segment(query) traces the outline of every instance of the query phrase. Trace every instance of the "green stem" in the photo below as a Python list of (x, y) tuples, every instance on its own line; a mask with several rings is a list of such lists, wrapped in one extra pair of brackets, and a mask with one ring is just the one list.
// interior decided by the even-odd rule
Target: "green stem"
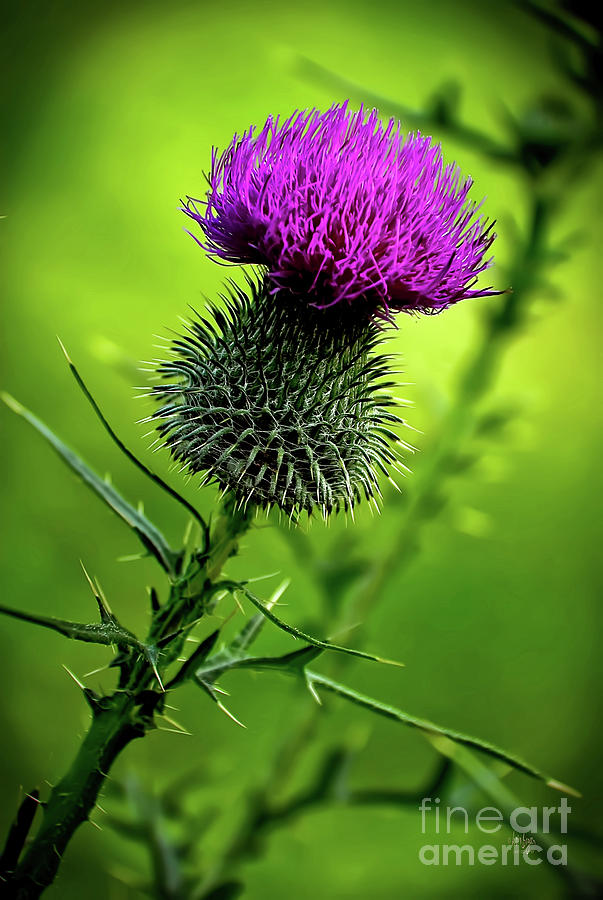
[(117, 756), (130, 741), (145, 734), (145, 727), (137, 714), (134, 699), (125, 693), (118, 693), (105, 701), (107, 707), (98, 711), (68, 773), (53, 789), (44, 809), (44, 817), (35, 839), (30, 845), (16, 871), (8, 883), (5, 896), (19, 900), (38, 898), (54, 879), (67, 846), (77, 828), (90, 818), (105, 777)]
[[(439, 434), (418, 470), (412, 484), (412, 493), (402, 517), (400, 527), (391, 548), (376, 564), (364, 585), (350, 615), (353, 622), (364, 621), (369, 611), (375, 606), (391, 576), (414, 558), (418, 548), (418, 535), (423, 524), (429, 520), (440, 489), (443, 475), (473, 433), (476, 422), (476, 411), (493, 384), (510, 340), (521, 329), (526, 317), (529, 298), (540, 271), (543, 249), (546, 245), (550, 223), (550, 207), (538, 196), (534, 199), (530, 213), (529, 230), (524, 248), (518, 254), (512, 270), (513, 290), (505, 295), (500, 306), (484, 318), (482, 337), (476, 350), (461, 375), (456, 396), (441, 425)], [(360, 633), (358, 628), (353, 639), (358, 640)]]
[(246, 532), (255, 513), (255, 508), (242, 508), (235, 505), (233, 498), (227, 495), (224, 502), (222, 513), (218, 518), (212, 534), (211, 544), (212, 548), (206, 567), (206, 577), (211, 581), (215, 581), (227, 560), (238, 552), (238, 543), (240, 536)]
[[(68, 773), (52, 790), (44, 808), (43, 820), (33, 840), (14, 871), (6, 876), (3, 896), (16, 900), (35, 900), (53, 882), (68, 844), (80, 825), (90, 819), (105, 779), (117, 757), (132, 740), (143, 736), (154, 727), (154, 712), (162, 708), (164, 695), (157, 688), (157, 677), (146, 659), (140, 656), (124, 664), (119, 690), (109, 696), (97, 698), (87, 690), (86, 695), (93, 710), (93, 720)], [(186, 572), (172, 585), (168, 602), (154, 613), (149, 634), (149, 644), (162, 647), (160, 668), (164, 669), (180, 654), (185, 637), (184, 629), (203, 616), (207, 598), (211, 596), (213, 584), (229, 557), (237, 552), (239, 538), (250, 525), (254, 511), (242, 512), (227, 500), (212, 532), (209, 554), (199, 563), (199, 556), (194, 556)]]

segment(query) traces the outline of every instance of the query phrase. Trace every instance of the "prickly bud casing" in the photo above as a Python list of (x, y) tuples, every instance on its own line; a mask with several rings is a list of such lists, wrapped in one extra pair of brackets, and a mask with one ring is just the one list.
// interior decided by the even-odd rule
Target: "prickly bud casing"
[(368, 319), (343, 326), (333, 312), (311, 308), (269, 291), (267, 285), (250, 283), (248, 295), (234, 286), (223, 308), (212, 308), (213, 321), (196, 315), (184, 334), (172, 342), (171, 358), (159, 366), (160, 384), (153, 389), (162, 406), (155, 414), (160, 435), (176, 460), (192, 473), (202, 472), (242, 502), (264, 507), (274, 504), (291, 515), (316, 508), (324, 513), (351, 508), (364, 496), (369, 499), (378, 493), (377, 476), (396, 461), (391, 442), (397, 438), (389, 427), (401, 421), (392, 409), (395, 403), (387, 393), (388, 358), (371, 353), (383, 333)]

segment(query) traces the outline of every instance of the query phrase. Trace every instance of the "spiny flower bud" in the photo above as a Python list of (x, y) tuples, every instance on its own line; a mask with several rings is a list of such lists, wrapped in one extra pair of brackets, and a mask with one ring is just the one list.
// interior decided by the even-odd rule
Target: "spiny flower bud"
[(325, 515), (340, 509), (352, 509), (362, 496), (373, 499), (378, 492), (377, 475), (395, 464), (396, 456), (390, 442), (398, 440), (390, 427), (402, 421), (391, 409), (396, 403), (387, 393), (388, 358), (371, 353), (383, 334), (371, 321), (355, 322), (344, 329), (329, 311), (310, 309), (286, 301), (281, 292), (274, 298), (267, 285), (250, 283), (250, 296), (233, 285), (223, 309), (212, 308), (213, 321), (197, 315), (171, 346), (171, 358), (158, 367), (163, 382), (153, 389), (163, 406), (155, 413), (160, 434), (175, 459), (192, 473), (203, 472), (206, 479), (233, 493), (240, 503), (268, 507), (274, 504), (292, 516), (318, 508)]

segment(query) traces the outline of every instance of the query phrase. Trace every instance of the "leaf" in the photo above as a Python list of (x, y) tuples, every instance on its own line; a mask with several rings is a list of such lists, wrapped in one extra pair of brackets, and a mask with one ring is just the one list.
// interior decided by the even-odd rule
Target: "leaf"
[(308, 645), (300, 649), (284, 655), (272, 657), (264, 657), (232, 654), (228, 648), (212, 656), (206, 664), (197, 668), (193, 674), (198, 683), (206, 690), (225, 673), (234, 669), (245, 668), (255, 670), (273, 669), (288, 674), (299, 676), (303, 671), (306, 665), (324, 652), (324, 648), (319, 648), (312, 645)]
[(323, 652), (322, 648), (307, 646), (297, 651), (278, 657), (256, 657), (240, 654), (233, 654), (228, 647), (218, 652), (204, 665), (194, 668), (192, 664), (192, 658), (184, 665), (187, 669), (187, 677), (191, 677), (198, 686), (216, 703), (219, 708), (237, 724), (245, 727), (224, 705), (220, 700), (218, 694), (226, 692), (215, 686), (215, 682), (226, 672), (238, 668), (245, 668), (256, 670), (270, 668), (298, 676), (303, 673), (305, 665)]
[(25, 612), (0, 605), (0, 613), (8, 616), (53, 630), (71, 639), (112, 646), (116, 646), (122, 649), (134, 648), (145, 654), (148, 649), (133, 634), (119, 625), (114, 618), (95, 624), (76, 623), (66, 620), (38, 615)]
[[(146, 661), (152, 669), (161, 691), (165, 690), (158, 668), (158, 662), (159, 652), (157, 647), (151, 644), (142, 643), (134, 634), (122, 627), (112, 615), (97, 624), (77, 623), (66, 620), (38, 615), (24, 612), (0, 605), (0, 613), (15, 618), (53, 630), (70, 639), (116, 647), (123, 651), (133, 649), (144, 656)], [(89, 703), (94, 709), (94, 700), (85, 687), (69, 672), (84, 692)], [(116, 656), (114, 663), (118, 660)]]
[(118, 447), (143, 473), (184, 507), (201, 526), (203, 532), (207, 551), (209, 544), (209, 527), (205, 520), (198, 510), (160, 477), (146, 466), (122, 441), (115, 432), (105, 417), (86, 385), (82, 377), (59, 338), (59, 343), (67, 360), (70, 369), (78, 385), (104, 427), (111, 438)]
[(255, 670), (272, 669), (305, 678), (307, 686), (313, 696), (320, 702), (317, 687), (322, 688), (374, 713), (422, 731), (438, 752), (454, 759), (463, 768), (467, 767), (466, 756), (462, 756), (463, 763), (455, 756), (450, 748), (456, 745), (463, 745), (499, 760), (515, 769), (544, 782), (549, 787), (579, 797), (579, 791), (545, 774), (519, 757), (488, 742), (436, 724), (428, 720), (411, 715), (389, 704), (383, 703), (318, 673), (307, 669), (307, 664), (327, 649), (311, 645), (278, 657), (232, 656), (227, 650), (215, 655), (206, 665), (196, 671), (194, 675), (196, 682), (217, 702), (212, 684), (228, 671), (239, 668), (247, 668)]
[(438, 746), (437, 740), (446, 738), (456, 743), (472, 748), (501, 761), (522, 772), (543, 782), (548, 786), (580, 797), (574, 789), (552, 778), (517, 756), (501, 749), (490, 743), (438, 725), (427, 720), (413, 716), (391, 705), (383, 703), (360, 693), (320, 674), (306, 670), (305, 674), (308, 682), (314, 689), (318, 686), (372, 712), (422, 731), (440, 752), (444, 752), (442, 745)]
[(77, 476), (86, 484), (135, 532), (145, 549), (155, 557), (167, 573), (174, 574), (178, 556), (169, 546), (161, 533), (146, 517), (127, 502), (109, 483), (102, 479), (79, 457), (68, 447), (37, 417), (9, 395), (1, 394), (2, 399), (15, 413), (23, 418), (39, 432)]
[(234, 592), (239, 591), (268, 619), (280, 629), (305, 642), (321, 649), (339, 652), (365, 659), (399, 667), (404, 667), (403, 663), (390, 660), (362, 651), (334, 644), (314, 637), (284, 622), (276, 616), (270, 607), (252, 594), (244, 584), (233, 582), (220, 582), (221, 586)]
[[(196, 682), (216, 701), (212, 683), (228, 671), (238, 668), (249, 668), (254, 670), (273, 669), (290, 674), (304, 677), (311, 694), (320, 702), (317, 687), (321, 687), (377, 714), (422, 731), (435, 748), (442, 754), (459, 761), (452, 751), (450, 742), (476, 750), (501, 761), (515, 769), (544, 782), (547, 786), (575, 796), (581, 796), (575, 789), (545, 774), (519, 757), (481, 739), (473, 737), (407, 713), (389, 704), (383, 703), (318, 673), (307, 669), (307, 664), (327, 649), (312, 644), (291, 653), (276, 657), (232, 656), (227, 650), (215, 655), (206, 665), (196, 671), (194, 675)], [(465, 769), (469, 763), (459, 762)]]

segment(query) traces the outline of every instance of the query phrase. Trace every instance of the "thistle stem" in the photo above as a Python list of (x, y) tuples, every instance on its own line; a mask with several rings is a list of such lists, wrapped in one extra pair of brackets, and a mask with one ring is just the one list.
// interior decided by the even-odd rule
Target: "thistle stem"
[(53, 882), (69, 842), (80, 825), (90, 820), (105, 779), (117, 757), (128, 744), (154, 728), (153, 715), (162, 708), (165, 696), (158, 688), (158, 670), (166, 668), (180, 654), (185, 638), (185, 630), (202, 616), (216, 580), (228, 558), (237, 552), (238, 540), (250, 525), (254, 511), (240, 511), (227, 499), (212, 531), (208, 556), (194, 555), (182, 576), (172, 584), (168, 602), (154, 613), (149, 633), (149, 645), (161, 648), (156, 669), (152, 669), (147, 658), (139, 656), (124, 663), (119, 689), (112, 694), (98, 699), (90, 690), (85, 693), (93, 712), (92, 722), (68, 772), (52, 790), (48, 799), (43, 805), (43, 819), (35, 836), (13, 872), (6, 873), (3, 895), (12, 900), (35, 900)]
[(117, 756), (132, 740), (145, 734), (144, 724), (137, 722), (133, 697), (121, 692), (109, 699), (107, 707), (96, 714), (69, 771), (53, 789), (44, 809), (43, 821), (34, 839), (6, 887), (6, 896), (18, 900), (32, 900), (39, 897), (54, 879), (68, 844), (78, 827), (90, 818), (104, 780)]

